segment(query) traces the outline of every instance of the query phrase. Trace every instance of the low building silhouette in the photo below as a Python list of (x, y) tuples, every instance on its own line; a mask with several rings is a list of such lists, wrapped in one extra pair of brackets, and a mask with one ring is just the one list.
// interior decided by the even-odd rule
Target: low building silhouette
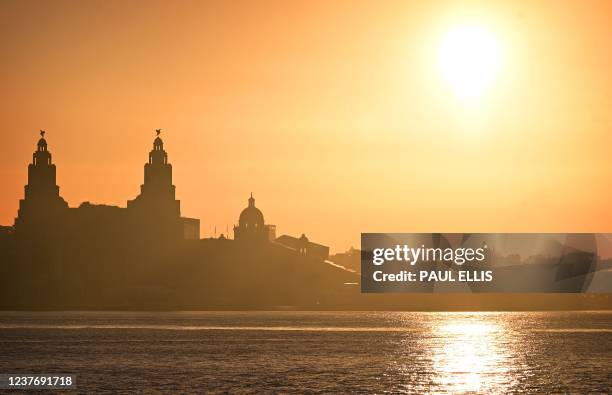
[(303, 233), (299, 239), (288, 235), (282, 235), (274, 241), (279, 244), (290, 248), (296, 251), (300, 254), (314, 259), (327, 260), (329, 257), (329, 247), (308, 241), (310, 240)]

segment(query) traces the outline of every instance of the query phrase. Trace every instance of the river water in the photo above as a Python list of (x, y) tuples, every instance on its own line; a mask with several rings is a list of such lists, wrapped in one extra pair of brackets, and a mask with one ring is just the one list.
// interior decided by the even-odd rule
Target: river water
[(170, 313), (76, 312), (31, 313), (0, 312), (0, 373), (76, 373), (79, 392), (110, 391), (114, 392), (155, 391), (167, 393), (188, 392), (292, 392), (491, 393), (612, 392), (612, 312), (442, 313), (368, 312), (174, 312)]

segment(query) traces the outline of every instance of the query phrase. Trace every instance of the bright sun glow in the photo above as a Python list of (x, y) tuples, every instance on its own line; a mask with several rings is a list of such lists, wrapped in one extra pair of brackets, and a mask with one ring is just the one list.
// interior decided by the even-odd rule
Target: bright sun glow
[(480, 97), (490, 85), (496, 76), (502, 61), (502, 54), (494, 35), (483, 27), (475, 25), (462, 25), (454, 28), (447, 32), (438, 51), (438, 65), (442, 74), (456, 95), (461, 99), (472, 99)]

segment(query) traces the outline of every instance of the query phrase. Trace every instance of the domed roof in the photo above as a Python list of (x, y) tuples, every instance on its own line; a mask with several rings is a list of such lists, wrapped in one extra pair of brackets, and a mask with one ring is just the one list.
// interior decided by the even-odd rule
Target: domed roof
[(251, 194), (248, 207), (244, 209), (241, 213), (239, 217), (239, 225), (247, 224), (251, 225), (252, 224), (259, 224), (259, 226), (264, 226), (264, 220), (263, 213), (257, 208), (256, 208), (254, 203), (255, 201)]
[(163, 150), (163, 141), (160, 137), (161, 131), (161, 129), (156, 129), (156, 134), (157, 136), (153, 142), (154, 150)]
[(163, 147), (163, 141), (159, 136), (157, 137), (156, 137), (153, 144), (155, 149), (156, 148), (162, 149)]

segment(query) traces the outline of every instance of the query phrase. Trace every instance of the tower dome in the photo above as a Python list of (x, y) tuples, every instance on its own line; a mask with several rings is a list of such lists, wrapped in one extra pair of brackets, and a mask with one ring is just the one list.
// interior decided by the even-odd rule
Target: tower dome
[(163, 151), (163, 141), (160, 137), (161, 131), (161, 129), (156, 129), (156, 133), (157, 137), (155, 139), (153, 143), (153, 147), (154, 151)]
[(149, 155), (149, 164), (167, 164), (168, 160), (167, 154), (164, 150), (163, 141), (160, 136), (161, 129), (156, 129), (157, 136), (154, 140), (153, 144), (153, 148)]
[(264, 217), (262, 213), (259, 209), (255, 207), (255, 200), (251, 194), (250, 198), (248, 200), (248, 207), (244, 209), (241, 213), (239, 217), (239, 226), (246, 229), (250, 228), (263, 229), (264, 227)]
[(46, 131), (42, 130), (40, 132), (41, 137), (38, 142), (37, 145), (38, 151), (47, 151), (47, 143), (44, 137), (45, 132)]

